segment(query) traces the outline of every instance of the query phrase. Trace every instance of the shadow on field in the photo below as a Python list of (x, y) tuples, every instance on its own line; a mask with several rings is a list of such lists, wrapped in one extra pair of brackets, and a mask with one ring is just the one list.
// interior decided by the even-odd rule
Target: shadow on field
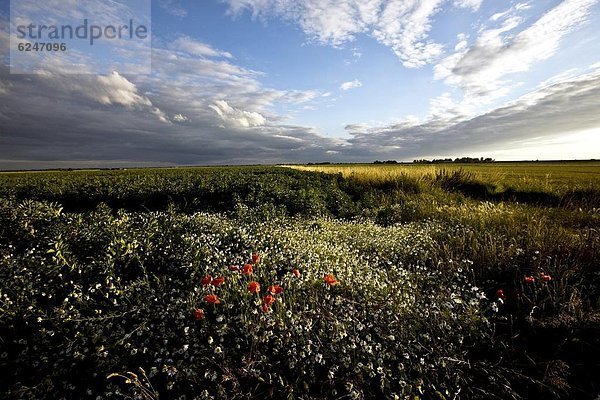
[(600, 192), (592, 189), (582, 190), (581, 189), (569, 191), (561, 195), (541, 191), (529, 190), (521, 190), (510, 188), (499, 192), (495, 185), (478, 181), (473, 174), (466, 171), (462, 170), (450, 171), (443, 170), (438, 172), (433, 180), (434, 184), (449, 192), (457, 192), (474, 199), (480, 200), (513, 202), (534, 205), (552, 207), (594, 207), (600, 204)]
[[(562, 194), (539, 191), (527, 191), (511, 188), (501, 191), (493, 184), (479, 181), (473, 174), (463, 170), (450, 171), (440, 170), (433, 177), (417, 178), (409, 176), (397, 176), (392, 179), (367, 180), (354, 177), (273, 167), (231, 167), (227, 168), (203, 168), (148, 170), (98, 171), (85, 172), (69, 171), (4, 175), (0, 181), (0, 196), (20, 200), (28, 199), (60, 203), (65, 211), (82, 213), (94, 210), (102, 203), (114, 210), (122, 209), (128, 211), (162, 211), (172, 208), (183, 213), (206, 212), (226, 212), (235, 210), (237, 206), (258, 207), (266, 204), (279, 208), (289, 215), (324, 215), (346, 219), (362, 215), (368, 211), (395, 204), (407, 195), (426, 195), (436, 187), (450, 193), (459, 193), (467, 197), (479, 200), (513, 202), (550, 207), (593, 208), (600, 204), (600, 192), (595, 190), (576, 190)], [(410, 210), (405, 210), (411, 219), (418, 217)]]

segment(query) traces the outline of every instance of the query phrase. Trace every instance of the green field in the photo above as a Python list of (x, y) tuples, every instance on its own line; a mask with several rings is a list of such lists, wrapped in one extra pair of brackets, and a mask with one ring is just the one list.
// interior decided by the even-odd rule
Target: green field
[(600, 162), (420, 165), (339, 165), (272, 167), (234, 167), (0, 173), (0, 399), (68, 398), (206, 399), (211, 398), (357, 398), (444, 399), (597, 398), (600, 389)]

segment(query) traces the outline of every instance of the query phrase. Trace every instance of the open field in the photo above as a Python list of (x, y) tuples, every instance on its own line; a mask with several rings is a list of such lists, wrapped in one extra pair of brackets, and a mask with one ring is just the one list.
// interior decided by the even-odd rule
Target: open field
[(581, 162), (515, 162), (464, 164), (451, 163), (447, 164), (411, 164), (387, 165), (359, 164), (337, 165), (297, 166), (291, 167), (303, 170), (330, 173), (341, 173), (346, 177), (355, 177), (368, 180), (393, 180), (402, 176), (421, 178), (425, 176), (433, 176), (438, 172), (443, 170), (450, 171), (465, 170), (479, 180), (496, 185), (500, 188), (511, 187), (516, 189), (537, 190), (552, 192), (562, 192), (578, 189), (599, 189), (600, 181), (600, 161), (583, 161)]
[(555, 164), (423, 165), (342, 165), (294, 167), (242, 167), (0, 173), (0, 399), (64, 398), (135, 398), (146, 399), (263, 398), (539, 399), (597, 398), (600, 388), (600, 162)]

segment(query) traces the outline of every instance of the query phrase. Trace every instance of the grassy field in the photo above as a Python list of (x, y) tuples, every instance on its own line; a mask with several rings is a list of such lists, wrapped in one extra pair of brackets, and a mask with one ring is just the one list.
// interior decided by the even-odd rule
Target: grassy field
[(305, 166), (291, 166), (300, 170), (330, 173), (340, 173), (346, 177), (354, 177), (358, 179), (384, 181), (397, 179), (402, 176), (406, 176), (419, 179), (428, 176), (434, 176), (441, 171), (452, 171), (463, 170), (473, 175), (475, 179), (495, 185), (501, 190), (507, 187), (519, 189), (562, 193), (571, 190), (599, 189), (600, 181), (600, 161), (583, 161), (581, 162), (514, 162), (467, 164), (454, 163), (446, 164), (416, 164), (384, 165), (360, 164)]
[(343, 165), (292, 167), (242, 167), (0, 173), (0, 399), (66, 398), (209, 399), (261, 398), (539, 399), (595, 399), (600, 393), (600, 170), (599, 162), (469, 165)]

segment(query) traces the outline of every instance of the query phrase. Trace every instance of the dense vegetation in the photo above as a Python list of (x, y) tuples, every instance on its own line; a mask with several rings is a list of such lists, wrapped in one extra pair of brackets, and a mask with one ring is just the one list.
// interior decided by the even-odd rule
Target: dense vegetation
[(353, 173), (327, 174), (272, 167), (255, 167), (17, 173), (0, 174), (0, 398), (230, 398), (256, 396), (271, 398), (554, 398), (595, 398), (600, 392), (597, 377), (600, 373), (600, 213), (598, 165), (563, 166), (579, 172), (541, 182), (533, 167), (528, 179), (521, 179), (509, 166), (501, 176), (463, 168), (389, 171), (400, 166), (354, 167)]

